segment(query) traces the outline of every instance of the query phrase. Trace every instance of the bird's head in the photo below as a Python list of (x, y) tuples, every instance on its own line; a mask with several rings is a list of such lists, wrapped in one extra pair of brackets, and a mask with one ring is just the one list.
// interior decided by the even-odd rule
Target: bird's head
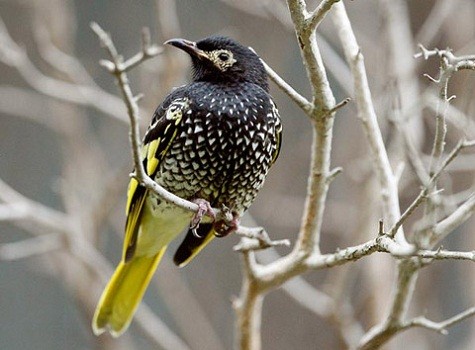
[(188, 53), (192, 60), (194, 81), (227, 82), (249, 82), (254, 83), (260, 86), (266, 91), (268, 91), (268, 86), (267, 75), (264, 67), (256, 53), (232, 39), (227, 37), (219, 36), (212, 36), (196, 42), (183, 39), (172, 39), (165, 42), (165, 43), (176, 47)]

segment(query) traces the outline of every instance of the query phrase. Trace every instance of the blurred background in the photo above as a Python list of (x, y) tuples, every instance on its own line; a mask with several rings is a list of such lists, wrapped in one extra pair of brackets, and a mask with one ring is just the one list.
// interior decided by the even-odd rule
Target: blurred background
[[(111, 268), (119, 261), (123, 232), (126, 189), (132, 162), (129, 145), (127, 116), (112, 76), (97, 64), (106, 55), (88, 24), (95, 20), (111, 35), (120, 53), (127, 58), (139, 51), (141, 27), (150, 27), (153, 41), (159, 44), (175, 36), (195, 40), (214, 34), (228, 35), (251, 47), (301, 94), (308, 97), (310, 91), (285, 2), (264, 0), (179, 0), (115, 1), (69, 0), (0, 0), (0, 112), (0, 324), (0, 349), (155, 349), (165, 345), (156, 338), (167, 338), (171, 348), (185, 343), (190, 349), (231, 349), (234, 341), (234, 314), (231, 303), (241, 288), (241, 267), (238, 253), (232, 251), (239, 238), (217, 239), (185, 269), (176, 269), (169, 256), (164, 259), (146, 295), (145, 303), (128, 332), (117, 340), (105, 336), (94, 338), (90, 326), (92, 313)], [(420, 183), (406, 160), (406, 150), (399, 126), (402, 119), (423, 161), (427, 164), (435, 126), (436, 88), (423, 74), (438, 75), (438, 60), (413, 59), (419, 42), (428, 47), (451, 48), (461, 54), (475, 54), (475, 2), (471, 0), (375, 1), (344, 1), (365, 59), (377, 113), (394, 168), (402, 170), (400, 183), (401, 205), (404, 210), (419, 192)], [(393, 282), (394, 260), (383, 254), (375, 254), (360, 261), (325, 271), (311, 272), (267, 296), (264, 303), (262, 331), (264, 349), (345, 349), (345, 328), (356, 339), (386, 314)], [(381, 216), (379, 187), (373, 175), (366, 140), (356, 114), (354, 102), (337, 112), (331, 165), (345, 169), (331, 186), (325, 214), (322, 241), (323, 253), (363, 242), (377, 234), (377, 222)], [(304, 202), (310, 153), (311, 123), (282, 92), (270, 84), (285, 127), (281, 155), (244, 223), (264, 226), (274, 239), (288, 238), (295, 243)], [(409, 314), (423, 314), (436, 321), (445, 319), (475, 304), (475, 271), (471, 262), (439, 261), (422, 270)], [(132, 71), (129, 76), (134, 94), (142, 92), (142, 124), (145, 129), (155, 108), (173, 87), (189, 82), (189, 58), (180, 51), (165, 46), (163, 54)], [(472, 318), (451, 328), (447, 337), (421, 328), (405, 331), (388, 344), (388, 349), (472, 349), (475, 342), (475, 322)], [(448, 94), (457, 96), (448, 112), (448, 150), (463, 136), (474, 139), (474, 72), (455, 73)], [(335, 28), (328, 17), (319, 30), (319, 45), (337, 101), (353, 95), (351, 74), (342, 56)], [(453, 163), (441, 180), (445, 189), (441, 217), (449, 213), (469, 194), (474, 181), (475, 156), (466, 152)], [(445, 248), (455, 250), (475, 250), (475, 220), (471, 219), (443, 242)], [(288, 247), (260, 254), (261, 262), (291, 251)], [(408, 236), (421, 214), (417, 213), (405, 227)], [(329, 311), (327, 302), (328, 294), (333, 297), (338, 308)], [(319, 2), (309, 0), (309, 9)]]

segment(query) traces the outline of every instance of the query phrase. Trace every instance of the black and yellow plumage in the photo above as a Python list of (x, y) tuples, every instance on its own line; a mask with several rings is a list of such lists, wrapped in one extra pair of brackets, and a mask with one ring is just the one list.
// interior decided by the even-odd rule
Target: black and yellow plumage
[[(210, 37), (196, 43), (181, 39), (174, 39), (166, 42), (185, 51), (191, 56), (193, 67), (193, 82), (174, 90), (157, 109), (143, 140), (142, 151), (143, 165), (148, 175), (169, 191), (187, 200), (204, 200), (214, 207), (226, 206), (237, 220), (251, 204), (262, 186), (269, 169), (279, 154), (281, 138), (281, 125), (278, 112), (268, 92), (267, 76), (264, 67), (255, 53), (231, 39), (223, 37)], [(101, 297), (93, 319), (93, 330), (96, 335), (108, 330), (114, 337), (120, 335), (128, 326), (139, 303), (169, 243), (190, 225), (193, 214), (166, 202), (140, 185), (133, 178), (129, 186), (126, 210), (127, 219), (122, 259)], [(198, 254), (216, 235), (224, 235), (234, 228), (218, 223), (204, 222), (195, 230), (189, 230), (174, 256), (174, 262), (180, 267), (184, 266)]]

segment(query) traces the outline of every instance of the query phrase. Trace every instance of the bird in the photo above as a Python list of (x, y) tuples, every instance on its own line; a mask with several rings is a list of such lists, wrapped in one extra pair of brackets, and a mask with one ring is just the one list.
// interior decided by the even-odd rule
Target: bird
[[(187, 231), (173, 258), (175, 264), (183, 268), (215, 237), (225, 236), (238, 228), (239, 219), (250, 206), (262, 186), (270, 168), (275, 162), (280, 152), (282, 133), (282, 125), (278, 110), (270, 94), (266, 70), (258, 55), (251, 49), (228, 37), (220, 36), (211, 36), (195, 42), (179, 38), (169, 40), (164, 43), (182, 50), (191, 57), (192, 78), (190, 83), (174, 89), (157, 108), (142, 141), (141, 150), (141, 160), (146, 173), (160, 185), (173, 194), (198, 204), (199, 211), (195, 214), (166, 201), (140, 184), (135, 178), (131, 178), (127, 196), (125, 234), (121, 260), (101, 296), (94, 314), (92, 324), (93, 332), (97, 335), (107, 331), (114, 337), (118, 337), (127, 329), (151, 279), (170, 242), (183, 232)], [(231, 215), (232, 220), (214, 218), (212, 208), (221, 208)]]

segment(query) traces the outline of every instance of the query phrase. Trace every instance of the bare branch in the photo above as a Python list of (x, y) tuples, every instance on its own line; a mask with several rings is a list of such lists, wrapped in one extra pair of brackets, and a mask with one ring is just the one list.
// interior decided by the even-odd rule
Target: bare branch
[(313, 103), (312, 113), (308, 116), (315, 121), (312, 148), (312, 161), (304, 213), (302, 219), (301, 228), (295, 250), (300, 250), (308, 254), (319, 249), (320, 231), (328, 188), (327, 178), (329, 171), (333, 120), (331, 112), (336, 104), (335, 99), (331, 90), (316, 40), (315, 31), (308, 24), (305, 19), (308, 15), (305, 2), (301, 0), (289, 0), (288, 4), (295, 29), (298, 38), (307, 75), (312, 87)]
[[(397, 221), (400, 216), (399, 199), (396, 178), (391, 168), (378, 123), (371, 96), (362, 54), (354, 35), (343, 3), (337, 3), (332, 13), (344, 51), (354, 77), (355, 91), (355, 98), (358, 108), (358, 115), (363, 124), (374, 162), (375, 169), (381, 188), (383, 207), (387, 222), (392, 225)], [(401, 243), (407, 243), (403, 233), (401, 229), (395, 238)]]
[(341, 108), (347, 105), (351, 100), (352, 99), (348, 97), (338, 103), (329, 111), (328, 110), (328, 115), (330, 115), (336, 112), (337, 111)]
[(441, 50), (437, 49), (431, 50), (426, 49), (422, 44), (419, 44), (420, 52), (413, 56), (417, 57), (422, 57), (426, 60), (432, 56), (438, 56), (440, 59), (440, 66), (439, 77), (436, 79), (431, 78), (432, 81), (437, 84), (439, 91), (439, 100), (437, 101), (436, 124), (436, 129), (431, 156), (431, 160), (429, 168), (429, 172), (431, 173), (434, 167), (435, 162), (438, 162), (444, 149), (447, 129), (445, 118), (450, 100), (454, 97), (448, 97), (448, 84), (454, 72), (464, 69), (475, 70), (475, 55), (456, 56), (449, 50)]
[(426, 258), (432, 260), (462, 260), (475, 261), (475, 251), (470, 252), (450, 251), (440, 249), (435, 251), (427, 250), (421, 250), (417, 252), (417, 256), (421, 258)]
[[(233, 301), (233, 307), (237, 315), (237, 325), (239, 334), (238, 345), (240, 349), (249, 349), (256, 350), (261, 348), (261, 321), (262, 305), (264, 297), (254, 277), (254, 273), (256, 263), (253, 251), (243, 251), (242, 255), (244, 267), (244, 275), (240, 295), (241, 296)], [(246, 237), (241, 240), (248, 240)]]
[(327, 180), (330, 185), (336, 177), (343, 172), (343, 168), (339, 167), (335, 167), (337, 168), (332, 169), (329, 173), (327, 177)]
[(393, 237), (399, 228), (404, 222), (417, 208), (424, 200), (436, 193), (429, 194), (429, 191), (437, 180), (443, 171), (456, 157), (462, 149), (475, 145), (473, 141), (460, 141), (457, 145), (446, 158), (439, 168), (432, 176), (426, 185), (422, 189), (419, 194), (416, 198), (406, 210), (400, 218), (389, 231), (389, 236)]
[(17, 242), (7, 243), (0, 245), (0, 260), (9, 261), (18, 260), (51, 252), (52, 251), (57, 250), (64, 247), (64, 240), (61, 235), (55, 234), (51, 234), (46, 236), (40, 236), (31, 238)]
[[(303, 265), (303, 258), (309, 256), (313, 253), (319, 254), (320, 233), (329, 183), (328, 178), (330, 171), (330, 159), (333, 119), (334, 110), (336, 103), (328, 81), (316, 39), (315, 28), (311, 28), (307, 22), (308, 14), (304, 0), (287, 0), (291, 16), (298, 39), (304, 63), (311, 86), (313, 98), (310, 111), (306, 103), (284, 85), (286, 93), (290, 91), (299, 106), (304, 109), (314, 124), (313, 135), (311, 169), (308, 182), (307, 196), (298, 239), (294, 249), (290, 254), (271, 264), (272, 267), (278, 270), (283, 267), (276, 275), (267, 275), (276, 286), (284, 282), (286, 278), (280, 278), (288, 272), (306, 269)], [(252, 262), (253, 254), (249, 252), (243, 254), (244, 263), (248, 272), (244, 279), (240, 297), (237, 302), (238, 328), (240, 332), (239, 340), (241, 348), (248, 349), (260, 349), (260, 330), (262, 299), (264, 290), (260, 283), (262, 275), (258, 275), (260, 267)]]
[[(427, 60), (429, 58), (433, 56), (438, 56), (442, 60), (442, 64), (445, 65), (450, 69), (458, 70), (467, 69), (471, 70), (475, 68), (471, 65), (475, 62), (475, 55), (466, 55), (458, 56), (454, 55), (450, 49), (441, 50), (437, 48), (430, 50), (426, 48), (421, 44), (419, 44), (420, 52), (415, 54), (414, 57), (417, 58), (422, 57)], [(444, 66), (443, 69), (447, 69)]]
[(6, 202), (7, 206), (3, 206), (2, 215), (0, 212), (0, 220), (7, 221), (21, 221), (22, 223), (29, 222), (40, 227), (44, 227), (46, 231), (51, 231), (63, 233), (68, 229), (69, 224), (62, 213), (34, 201), (20, 194), (3, 181), (0, 178), (0, 201)]
[[(74, 230), (75, 226), (68, 225), (69, 219), (64, 213), (54, 212), (51, 208), (46, 208), (41, 204), (23, 196), (12, 189), (0, 179), (0, 192), (4, 201), (15, 204), (7, 208), (13, 212), (12, 216), (15, 216), (15, 211), (22, 207), (28, 207), (29, 219), (36, 224), (28, 229), (37, 236), (38, 231), (55, 231), (61, 234), (52, 234), (31, 238), (27, 240), (0, 245), (0, 259), (10, 260), (26, 258), (34, 255), (43, 254), (61, 248), (66, 249), (67, 256), (66, 261), (73, 256), (77, 258), (92, 271), (100, 276), (104, 281), (113, 272), (107, 261), (87, 240), (78, 240), (80, 239)], [(176, 349), (189, 350), (188, 346), (181, 341), (163, 322), (154, 315), (146, 305), (142, 304), (136, 315), (137, 322), (146, 335), (158, 346), (168, 349)], [(20, 221), (15, 223), (19, 225)]]
[(258, 250), (265, 249), (276, 246), (290, 246), (290, 241), (287, 239), (272, 241), (267, 233), (264, 228), (260, 227), (251, 228), (239, 227), (239, 230), (235, 233), (241, 236), (249, 238), (245, 240), (241, 240), (239, 244), (232, 248), (235, 251), (240, 251), (242, 252), (252, 250)]
[(311, 112), (312, 106), (310, 102), (306, 98), (302, 96), (296, 91), (268, 65), (265, 61), (261, 59), (261, 60), (268, 74), (270, 79), (284, 92), (307, 114)]
[(456, 228), (469, 219), (473, 214), (475, 210), (475, 196), (473, 193), (472, 196), (456, 209), (453, 213), (443, 220), (436, 224), (432, 231), (433, 236), (432, 241), (434, 243), (443, 239)]
[(54, 45), (50, 34), (44, 23), (37, 20), (35, 20), (33, 33), (34, 33), (40, 55), (51, 67), (60, 72), (67, 75), (72, 80), (80, 85), (89, 85), (100, 89), (82, 63), (75, 57), (64, 52)]
[(92, 107), (108, 116), (122, 121), (126, 120), (123, 110), (123, 105), (121, 100), (117, 97), (101, 89), (94, 85), (81, 85), (70, 83), (47, 76), (41, 73), (33, 64), (29, 59), (24, 49), (17, 44), (9, 35), (4, 23), (0, 20), (0, 61), (15, 68), (25, 81), (33, 88), (37, 91), (47, 96), (66, 102)]
[[(399, 262), (398, 269), (398, 277), (396, 290), (391, 309), (385, 322), (377, 325), (367, 332), (360, 342), (358, 349), (365, 350), (372, 349), (385, 343), (397, 333), (404, 329), (403, 318), (407, 311), (408, 305), (408, 301), (413, 293), (417, 276), (417, 271), (420, 265), (419, 261), (412, 259), (406, 259)], [(427, 194), (428, 189), (435, 182), (442, 172), (458, 154), (463, 148), (472, 146), (474, 141), (461, 141), (444, 160), (437, 171), (431, 178), (426, 187), (422, 189), (419, 195), (401, 218), (406, 218), (420, 203)], [(473, 209), (470, 202), (460, 213), (455, 216), (457, 224), (467, 219)], [(390, 238), (397, 231), (397, 226), (402, 223), (398, 221), (388, 234)], [(437, 256), (437, 252), (433, 253), (425, 252), (426, 256)], [(448, 253), (447, 257), (452, 255)], [(458, 255), (463, 256), (464, 254)]]
[[(447, 107), (446, 115), (447, 121), (451, 122), (454, 126), (470, 138), (475, 138), (475, 125), (474, 121), (470, 118), (463, 112), (455, 106), (450, 103)], [(429, 91), (423, 95), (425, 107), (431, 108), (434, 112), (437, 112), (437, 106), (440, 102), (438, 95), (430, 91)]]
[(313, 30), (317, 30), (316, 29), (321, 22), (325, 17), (335, 3), (341, 1), (339, 0), (322, 0), (319, 4), (317, 8), (313, 11), (307, 20), (308, 22), (309, 29)]
[(439, 322), (435, 322), (430, 320), (423, 316), (416, 317), (404, 324), (402, 330), (404, 330), (413, 327), (420, 327), (435, 331), (444, 335), (448, 334), (447, 328), (452, 326), (466, 319), (475, 315), (475, 307), (472, 307), (444, 321)]
[[(358, 349), (374, 349), (378, 348), (396, 334), (413, 327), (421, 327), (436, 331), (442, 334), (446, 334), (449, 332), (445, 329), (451, 326), (475, 315), (475, 306), (445, 321), (439, 322), (434, 322), (422, 316), (417, 317), (409, 321), (402, 324), (388, 325), (383, 327), (379, 326), (371, 330), (361, 341)], [(371, 339), (371, 342), (368, 340)]]
[(444, 24), (444, 22), (452, 13), (453, 9), (460, 7), (461, 0), (451, 0), (453, 1), (438, 0), (432, 8), (430, 13), (426, 18), (423, 24), (416, 35), (416, 42), (422, 42), (428, 45), (436, 38)]

